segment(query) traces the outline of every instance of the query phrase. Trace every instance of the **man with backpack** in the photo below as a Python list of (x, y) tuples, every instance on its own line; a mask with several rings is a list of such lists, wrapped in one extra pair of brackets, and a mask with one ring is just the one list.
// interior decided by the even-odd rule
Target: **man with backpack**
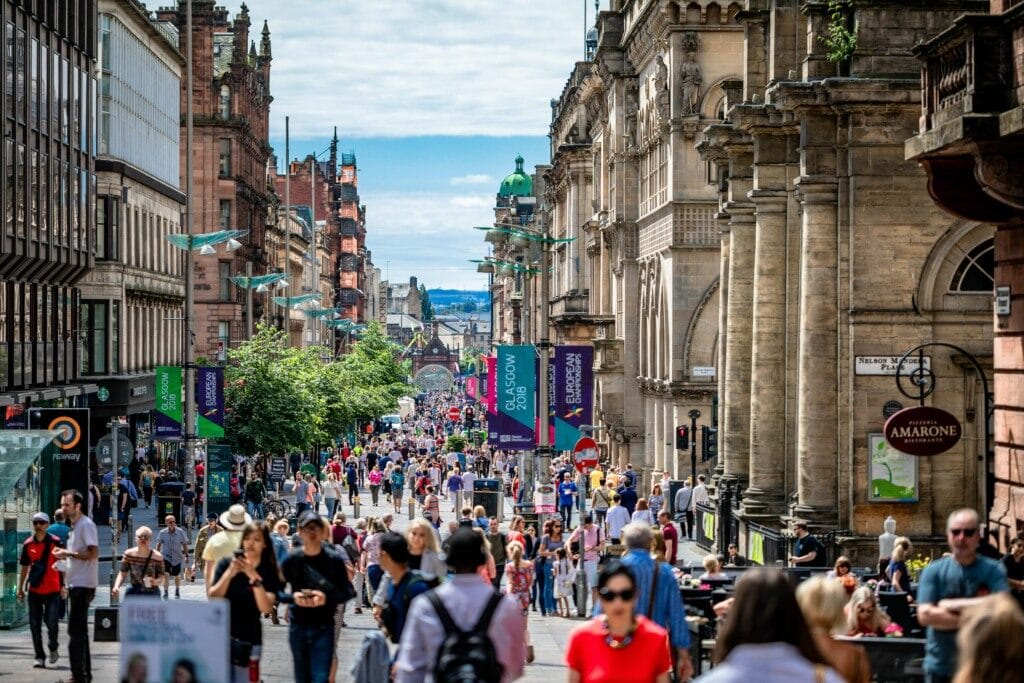
[(402, 633), (395, 669), (396, 683), (455, 682), (503, 683), (517, 679), (522, 675), (526, 656), (526, 620), (517, 603), (509, 596), (502, 596), (479, 578), (476, 570), (487, 562), (482, 537), (471, 529), (458, 529), (449, 540), (447, 564), (456, 574), (451, 580), (415, 599), (411, 603)]
[(255, 519), (265, 519), (265, 514), (263, 501), (266, 497), (266, 490), (264, 485), (259, 477), (255, 477), (246, 483), (244, 490), (244, 495), (248, 514)]

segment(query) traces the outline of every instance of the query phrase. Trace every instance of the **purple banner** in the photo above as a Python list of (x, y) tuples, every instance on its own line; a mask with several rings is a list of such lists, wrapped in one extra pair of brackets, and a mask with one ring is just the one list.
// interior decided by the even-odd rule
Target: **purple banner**
[(592, 425), (593, 363), (593, 348), (589, 346), (556, 346), (553, 367), (555, 390), (554, 412), (555, 438), (554, 446), (556, 450), (572, 450), (577, 440), (582, 436), (580, 425)]
[(201, 438), (219, 438), (224, 436), (224, 393), (223, 368), (218, 366), (199, 366), (197, 370), (195, 393), (196, 393), (197, 419), (196, 423), (197, 435)]

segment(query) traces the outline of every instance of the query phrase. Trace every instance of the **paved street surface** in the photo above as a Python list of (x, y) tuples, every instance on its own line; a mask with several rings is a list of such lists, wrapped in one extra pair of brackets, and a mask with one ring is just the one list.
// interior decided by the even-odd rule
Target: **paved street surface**
[[(32, 668), (33, 652), (28, 626), (0, 631), (0, 682), (5, 681), (49, 683), (68, 676), (66, 621), (62, 621), (60, 628), (60, 659), (56, 665), (45, 670)], [(522, 681), (551, 683), (564, 677), (564, 651), (570, 631), (581, 620), (555, 617), (541, 618), (539, 613), (530, 612), (529, 625), (536, 656), (535, 662), (526, 667)], [(266, 683), (293, 681), (292, 662), (287, 639), (287, 624), (276, 626), (264, 620), (264, 651), (261, 673)], [(366, 632), (377, 627), (368, 609), (361, 615), (352, 614), (350, 609), (346, 617), (348, 626), (342, 632), (337, 651), (341, 659), (337, 681), (351, 681), (350, 669)], [(91, 642), (91, 652), (94, 678), (97, 683), (106, 683), (118, 680), (119, 644)], [(182, 584), (182, 600), (205, 600), (205, 588), (200, 578), (195, 584)], [(136, 509), (135, 526), (143, 524), (156, 529), (155, 509)], [(682, 549), (683, 561), (698, 563), (705, 553), (691, 542), (686, 542)], [(394, 510), (381, 496), (382, 507), (374, 507), (367, 504), (362, 505), (361, 515), (381, 515)], [(110, 554), (109, 528), (100, 526), (101, 556)], [(109, 605), (109, 590), (100, 588), (93, 606)], [(394, 528), (404, 533), (408, 520), (407, 514), (396, 515)], [(100, 583), (105, 582), (109, 571), (109, 563), (100, 563)], [(342, 507), (352, 522), (350, 505)], [(506, 498), (505, 510), (512, 510), (511, 500)], [(127, 546), (122, 537), (121, 550)], [(90, 635), (93, 630), (90, 616)]]

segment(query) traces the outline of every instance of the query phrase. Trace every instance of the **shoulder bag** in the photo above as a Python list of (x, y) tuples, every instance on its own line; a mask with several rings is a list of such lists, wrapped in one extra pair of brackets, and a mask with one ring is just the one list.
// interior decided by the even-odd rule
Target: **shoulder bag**
[(40, 558), (32, 563), (28, 575), (28, 582), (30, 587), (35, 588), (41, 585), (45, 577), (53, 544), (51, 536), (47, 534), (43, 541), (44, 545), (43, 553)]

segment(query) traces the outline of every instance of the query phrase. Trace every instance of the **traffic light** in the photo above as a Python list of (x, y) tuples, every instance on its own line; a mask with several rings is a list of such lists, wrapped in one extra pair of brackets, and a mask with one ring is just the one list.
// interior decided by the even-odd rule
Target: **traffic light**
[(717, 456), (717, 427), (702, 426), (702, 460), (707, 461)]
[(676, 431), (676, 450), (686, 450), (690, 448), (690, 440), (689, 427), (685, 426), (677, 426)]

